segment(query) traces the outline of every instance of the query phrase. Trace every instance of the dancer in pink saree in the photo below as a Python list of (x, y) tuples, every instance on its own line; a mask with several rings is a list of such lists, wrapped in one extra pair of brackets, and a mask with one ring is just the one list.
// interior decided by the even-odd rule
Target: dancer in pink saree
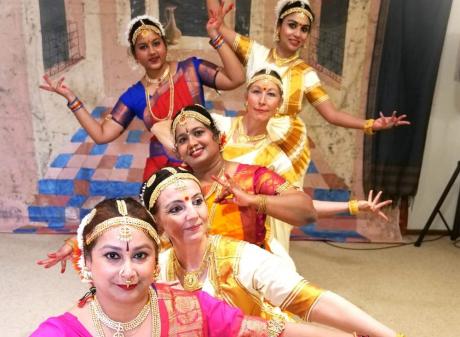
[[(352, 335), (310, 325), (287, 323), (276, 317), (267, 321), (259, 317), (245, 316), (240, 309), (234, 308), (200, 291), (190, 292), (164, 284), (154, 283), (159, 273), (158, 256), (160, 240), (156, 230), (153, 216), (140, 204), (133, 199), (108, 199), (98, 204), (82, 221), (78, 230), (78, 261), (76, 265), (83, 281), (91, 284), (90, 291), (71, 309), (60, 316), (48, 318), (31, 336), (36, 337), (50, 337), (64, 336), (68, 337), (115, 336), (244, 336), (258, 337), (285, 336), (322, 336), (343, 337)], [(183, 185), (178, 180), (177, 184), (179, 196), (184, 192)]]

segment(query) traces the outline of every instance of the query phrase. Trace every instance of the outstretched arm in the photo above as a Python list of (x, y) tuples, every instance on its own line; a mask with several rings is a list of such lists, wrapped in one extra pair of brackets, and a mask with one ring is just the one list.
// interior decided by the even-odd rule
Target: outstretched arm
[[(317, 110), (325, 120), (334, 125), (350, 128), (359, 129), (363, 129), (367, 120), (353, 116), (346, 112), (337, 109), (333, 103), (329, 100), (321, 103), (316, 106)], [(392, 115), (386, 118), (381, 112), (379, 118), (375, 120), (371, 126), (371, 131), (377, 131), (405, 125), (410, 125), (410, 122), (406, 120), (407, 116), (405, 114), (397, 116), (395, 110)]]
[[(392, 203), (392, 200), (387, 200), (380, 202), (380, 199), (382, 192), (381, 190), (374, 198), (373, 195), (373, 191), (371, 190), (368, 196), (368, 200), (358, 200), (356, 205), (357, 209), (350, 213), (359, 212), (367, 212), (372, 213), (388, 221), (388, 217), (383, 213), (382, 208)], [(313, 204), (318, 214), (318, 217), (323, 217), (333, 215), (350, 211), (351, 206), (350, 208), (350, 202), (337, 202), (327, 201), (313, 200)]]
[(55, 83), (50, 79), (48, 75), (44, 75), (43, 78), (45, 83), (39, 86), (41, 89), (55, 93), (67, 99), (69, 108), (70, 108), (81, 125), (88, 133), (91, 138), (98, 144), (103, 144), (108, 143), (117, 138), (124, 130), (121, 125), (111, 120), (103, 120), (101, 123), (94, 118), (87, 110), (84, 105), (64, 82), (64, 77), (62, 77)]

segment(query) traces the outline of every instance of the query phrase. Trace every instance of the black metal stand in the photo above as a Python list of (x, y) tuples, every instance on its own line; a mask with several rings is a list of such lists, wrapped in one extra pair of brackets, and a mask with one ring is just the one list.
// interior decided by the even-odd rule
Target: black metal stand
[(451, 188), (460, 172), (460, 161), (457, 162), (457, 167), (452, 175), (441, 196), (431, 214), (426, 224), (414, 245), (419, 248), (434, 219), (437, 214), (439, 214), (443, 222), (446, 227), (451, 238), (451, 240), (456, 240), (460, 235), (460, 192), (459, 194), (459, 198), (457, 202), (457, 206), (453, 229), (451, 230), (446, 221), (443, 215), (440, 210), (441, 207)]

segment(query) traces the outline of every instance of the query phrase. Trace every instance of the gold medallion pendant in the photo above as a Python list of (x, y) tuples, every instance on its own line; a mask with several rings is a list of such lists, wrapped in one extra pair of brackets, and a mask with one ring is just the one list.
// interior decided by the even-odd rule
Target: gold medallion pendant
[(202, 284), (199, 280), (200, 273), (196, 272), (189, 272), (184, 275), (183, 284), (184, 289), (188, 291), (193, 291), (198, 290), (202, 288)]

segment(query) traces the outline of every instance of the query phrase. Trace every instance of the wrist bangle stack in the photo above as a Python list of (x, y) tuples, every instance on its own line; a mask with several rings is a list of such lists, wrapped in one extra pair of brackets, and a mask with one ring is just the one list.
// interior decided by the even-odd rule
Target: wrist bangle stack
[(258, 195), (257, 200), (257, 211), (256, 209), (257, 214), (266, 214), (267, 206), (267, 196), (265, 195)]
[(75, 97), (75, 99), (67, 104), (68, 108), (74, 113), (75, 113), (80, 109), (84, 107), (83, 103), (77, 98), (79, 97)]
[(363, 125), (363, 130), (365, 134), (370, 135), (374, 134), (373, 127), (374, 121), (376, 120), (372, 119), (367, 119), (365, 122), (364, 127)]
[(357, 215), (359, 212), (358, 200), (353, 199), (348, 201), (348, 207), (350, 215)]
[(224, 44), (224, 40), (222, 34), (220, 33), (214, 38), (210, 39), (209, 43), (214, 49), (218, 50)]

